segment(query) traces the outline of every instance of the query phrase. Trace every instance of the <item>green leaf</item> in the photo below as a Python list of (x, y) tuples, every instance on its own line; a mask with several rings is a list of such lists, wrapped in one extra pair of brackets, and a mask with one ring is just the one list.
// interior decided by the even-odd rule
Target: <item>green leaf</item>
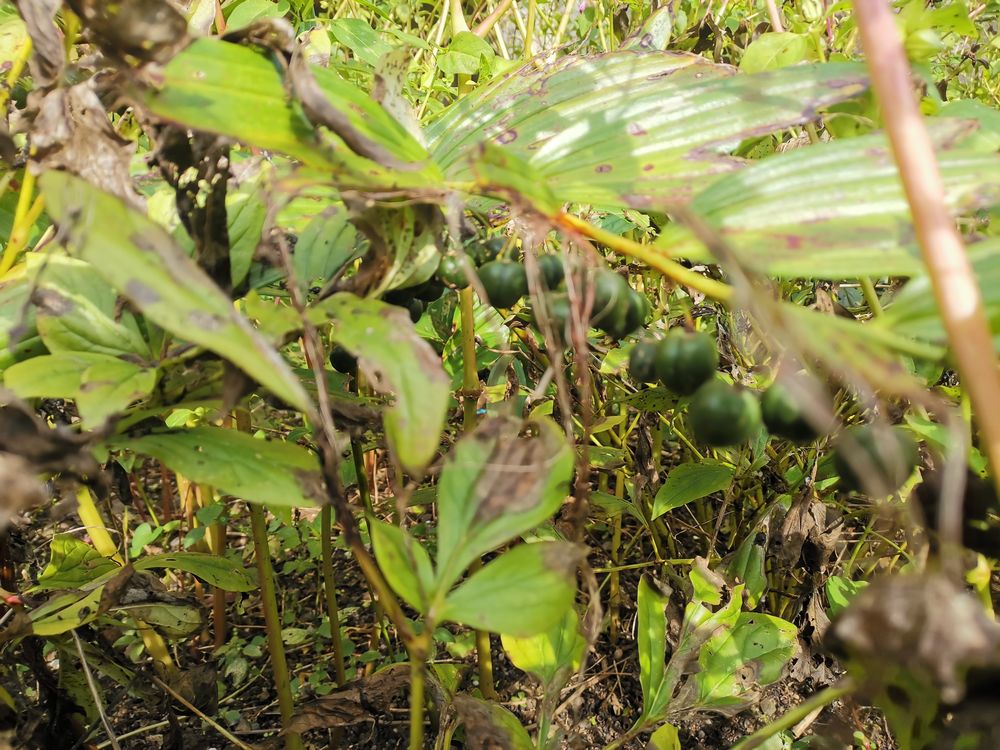
[(358, 18), (339, 18), (332, 21), (328, 28), (334, 39), (350, 51), (353, 56), (367, 65), (373, 68), (377, 66), (381, 57), (392, 50), (393, 46), (384, 41), (366, 20)]
[(94, 547), (67, 534), (56, 534), (50, 544), (50, 561), (38, 577), (38, 583), (30, 589), (29, 593), (60, 589), (75, 589), (106, 574), (120, 569), (119, 565), (109, 558), (103, 557)]
[(304, 412), (311, 413), (313, 408), (302, 386), (284, 361), (233, 307), (232, 303), (200, 268), (180, 250), (164, 230), (114, 197), (65, 172), (47, 172), (40, 179), (48, 210), (66, 235), (67, 245), (92, 264), (104, 279), (129, 300), (151, 320), (177, 336), (202, 346), (229, 360), (286, 402)]
[(484, 70), (489, 70), (495, 56), (493, 48), (483, 39), (470, 31), (462, 31), (455, 35), (446, 50), (437, 57), (437, 64), (440, 70), (448, 76), (477, 74)]
[(285, 0), (242, 0), (227, 17), (227, 29), (235, 30), (246, 26), (256, 20), (264, 18), (281, 18), (289, 11), (289, 3)]
[(194, 605), (159, 602), (144, 602), (114, 607), (109, 611), (114, 614), (128, 616), (145, 623), (170, 638), (184, 638), (198, 631), (202, 626), (202, 618), (198, 608)]
[(369, 527), (376, 558), (380, 569), (392, 589), (408, 603), (422, 614), (426, 613), (430, 602), (436, 593), (431, 559), (424, 547), (404, 530), (397, 526), (374, 518), (369, 518)]
[(83, 429), (95, 429), (105, 422), (109, 417), (122, 411), (135, 401), (146, 398), (154, 390), (158, 377), (158, 372), (154, 369), (147, 369), (127, 361), (112, 359), (106, 359), (93, 363), (81, 373), (81, 383), (75, 395)]
[(526, 423), (510, 419), (494, 418), (486, 420), (459, 441), (442, 470), (438, 486), (438, 540), (437, 575), (441, 586), (448, 588), (474, 559), (542, 523), (554, 514), (568, 493), (574, 458), (562, 432), (553, 421), (542, 418)]
[(324, 171), (322, 181), (329, 181), (329, 170), (334, 167), (345, 180), (358, 185), (424, 188), (440, 180), (435, 166), (426, 162), (428, 154), (412, 136), (366, 93), (341, 78), (335, 71), (317, 67), (309, 68), (318, 86), (330, 102), (359, 133), (387, 149), (403, 162), (421, 162), (419, 168), (395, 171), (352, 153), (340, 138), (325, 130), (318, 130), (289, 97), (280, 70), (271, 59), (247, 47), (203, 37), (189, 45), (162, 69), (161, 87), (144, 98), (148, 112), (198, 130), (229, 136), (243, 143), (285, 154)]
[(111, 447), (152, 456), (193, 482), (213, 486), (225, 493), (250, 501), (281, 507), (313, 506), (325, 500), (318, 461), (314, 455), (292, 443), (261, 440), (235, 430), (209, 426), (191, 428), (131, 437), (116, 438), (109, 443)]
[(230, 245), (230, 275), (233, 288), (237, 288), (245, 280), (256, 252), (261, 240), (268, 209), (268, 197), (260, 185), (259, 178), (243, 183), (238, 190), (227, 191), (226, 202), (228, 229)]
[(849, 605), (850, 601), (864, 588), (868, 585), (868, 581), (855, 581), (840, 575), (832, 575), (826, 581), (825, 588), (829, 605), (829, 614), (831, 618), (835, 616)]
[(755, 542), (756, 534), (750, 532), (737, 549), (727, 560), (723, 568), (728, 577), (746, 585), (746, 604), (749, 609), (754, 609), (767, 589), (768, 581), (765, 570), (765, 551), (763, 546)]
[(450, 385), (439, 358), (427, 342), (418, 336), (406, 311), (375, 299), (363, 299), (349, 293), (338, 293), (309, 310), (309, 318), (318, 325), (332, 318), (333, 323), (332, 338), (356, 357), (368, 383), (381, 393), (391, 393), (394, 401), (386, 407), (384, 418), (386, 435), (395, 454), (406, 471), (419, 476), (438, 452), (440, 435), (443, 428), (450, 394)]
[(453, 705), (457, 712), (459, 719), (465, 726), (466, 746), (472, 748), (502, 748), (502, 750), (536, 750), (530, 737), (516, 716), (504, 707), (495, 703), (464, 694), (459, 694), (454, 697)]
[(533, 544), (522, 544), (507, 551), (475, 573), (448, 595), (438, 620), (457, 622), (480, 630), (525, 637), (543, 632), (558, 623), (572, 605), (576, 594), (575, 569), (583, 557), (581, 548), (568, 542), (541, 542)]
[[(695, 198), (690, 207), (728, 242), (740, 263), (757, 272), (782, 277), (856, 278), (860, 276), (911, 276), (923, 270), (907, 203), (887, 141), (882, 133), (818, 144), (769, 157), (740, 172), (719, 180)], [(939, 149), (938, 157), (949, 207), (960, 217), (1000, 201), (1000, 155), (955, 149), (955, 144), (969, 133), (965, 123), (955, 120), (939, 120), (932, 129)], [(672, 256), (712, 262), (714, 257), (686, 229), (674, 225), (654, 243)]]
[(746, 73), (753, 73), (787, 66), (815, 59), (815, 48), (808, 34), (801, 34), (789, 32), (766, 32), (753, 41), (746, 49), (740, 63), (740, 70)]
[(253, 575), (246, 569), (227, 558), (212, 554), (195, 552), (173, 552), (146, 556), (134, 563), (135, 570), (145, 570), (165, 568), (184, 571), (196, 576), (213, 586), (227, 591), (242, 592), (254, 590), (259, 587)]
[(779, 679), (785, 666), (797, 651), (797, 629), (794, 624), (770, 615), (744, 612), (740, 614), (734, 626), (717, 632), (704, 646), (699, 655), (700, 670), (695, 676), (701, 704), (706, 707), (719, 708), (744, 705), (751, 697), (754, 687), (769, 685)]
[[(924, 272), (907, 282), (900, 292), (895, 295), (885, 315), (873, 320), (871, 327), (880, 330), (889, 331), (908, 338), (926, 341), (943, 348), (947, 346), (948, 340), (939, 313), (931, 282)], [(990, 238), (968, 245), (968, 251), (983, 299), (983, 304), (994, 335), (995, 346), (1000, 350), (1000, 238)]]
[(666, 479), (654, 498), (652, 516), (654, 520), (669, 511), (706, 496), (726, 489), (731, 485), (734, 475), (734, 468), (712, 461), (682, 464), (671, 470)]
[(639, 583), (637, 599), (637, 640), (640, 670), (639, 675), (643, 698), (643, 716), (653, 718), (659, 713), (658, 696), (661, 692), (665, 671), (666, 639), (666, 617), (665, 610), (669, 599), (643, 575)]
[(579, 669), (587, 643), (580, 633), (577, 611), (571, 608), (567, 610), (562, 620), (547, 630), (532, 636), (522, 637), (506, 634), (501, 636), (503, 647), (514, 665), (539, 680), (545, 691), (559, 690), (573, 673)]
[(608, 206), (658, 207), (668, 202), (685, 201), (720, 175), (744, 165), (728, 154), (741, 140), (814, 119), (818, 109), (854, 96), (866, 87), (863, 68), (856, 64), (803, 65), (749, 75), (735, 75), (732, 68), (712, 63), (700, 57), (674, 53), (626, 50), (595, 56), (567, 56), (539, 69), (532, 62), (461, 98), (428, 127), (427, 134), (432, 154), (451, 180), (471, 179), (473, 157), (482, 142), (493, 142), (528, 163), (560, 200)]
[(679, 731), (677, 727), (669, 723), (664, 724), (651, 735), (647, 746), (647, 750), (682, 750), (681, 744), (679, 738)]
[(293, 257), (293, 267), (297, 280), (305, 290), (315, 284), (321, 286), (328, 281), (350, 261), (358, 256), (355, 227), (350, 223), (347, 211), (332, 206), (312, 219), (298, 236)]
[[(42, 637), (59, 635), (75, 629), (97, 618), (104, 585), (87, 592), (74, 592), (53, 595), (44, 605), (30, 611), (30, 633)], [(11, 627), (17, 627), (16, 623)]]

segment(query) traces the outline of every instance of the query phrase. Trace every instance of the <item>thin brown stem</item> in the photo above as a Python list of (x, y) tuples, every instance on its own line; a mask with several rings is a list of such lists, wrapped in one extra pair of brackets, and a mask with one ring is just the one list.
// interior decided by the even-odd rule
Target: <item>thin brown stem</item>
[[(980, 290), (955, 222), (947, 207), (943, 183), (931, 140), (921, 115), (901, 37), (890, 4), (884, 0), (854, 0), (855, 14), (873, 84), (913, 218), (917, 236), (943, 322), (963, 385), (968, 391), (993, 471), (994, 480), (1000, 489), (1000, 412), (995, 408), (1000, 401), (1000, 374), (989, 325), (984, 312)], [(952, 497), (943, 499), (939, 521), (939, 530), (944, 541), (957, 544), (960, 540), (962, 520), (961, 493), (953, 493)]]

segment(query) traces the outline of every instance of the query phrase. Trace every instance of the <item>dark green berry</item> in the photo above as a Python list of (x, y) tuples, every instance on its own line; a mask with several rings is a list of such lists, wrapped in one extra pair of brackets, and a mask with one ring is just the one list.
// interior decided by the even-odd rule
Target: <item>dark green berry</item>
[(640, 383), (648, 383), (655, 382), (657, 378), (656, 363), (657, 342), (651, 341), (640, 341), (632, 349), (629, 359), (629, 370), (633, 379)]
[(834, 465), (841, 479), (840, 487), (848, 491), (863, 491), (874, 497), (884, 497), (898, 490), (913, 472), (919, 462), (919, 448), (909, 432), (899, 426), (875, 425), (853, 425), (838, 439), (834, 454)]
[(701, 332), (690, 332), (675, 327), (659, 344), (656, 362), (658, 377), (670, 390), (682, 395), (690, 395), (714, 376), (719, 364), (718, 351), (712, 338)]
[(551, 255), (543, 255), (538, 258), (539, 269), (546, 288), (552, 290), (557, 288), (564, 278), (564, 271), (563, 260), (561, 256), (549, 254)]
[(696, 441), (714, 447), (734, 446), (749, 441), (760, 427), (760, 406), (752, 392), (715, 379), (701, 386), (693, 396), (688, 407), (688, 420)]
[(330, 352), (329, 359), (331, 366), (338, 372), (345, 374), (352, 374), (356, 372), (357, 368), (357, 359), (341, 346), (334, 346)]
[(524, 267), (520, 264), (507, 261), (491, 261), (482, 266), (479, 270), (479, 277), (491, 305), (497, 308), (510, 308), (520, 300), (527, 292), (527, 281)]
[(468, 278), (463, 263), (458, 257), (449, 255), (442, 258), (437, 271), (437, 278), (446, 286), (453, 289), (465, 289), (469, 284)]
[(818, 438), (817, 432), (807, 418), (793, 394), (781, 383), (775, 381), (761, 396), (760, 402), (763, 421), (771, 435), (785, 438), (794, 442), (806, 442)]

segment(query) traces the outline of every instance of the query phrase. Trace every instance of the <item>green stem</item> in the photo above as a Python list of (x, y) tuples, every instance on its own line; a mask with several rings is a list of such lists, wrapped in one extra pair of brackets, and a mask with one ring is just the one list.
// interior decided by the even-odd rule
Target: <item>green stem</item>
[(409, 750), (423, 750), (423, 736), (425, 680), (424, 648), (415, 646), (410, 653), (411, 674), (410, 691), (410, 725)]
[[(263, 507), (250, 502), (249, 506), (262, 604), (264, 611), (268, 647), (274, 674), (274, 678), (283, 728), (287, 728), (293, 716), (294, 708), (286, 656), (282, 639), (280, 619), (278, 615), (274, 576), (268, 550), (267, 529)], [(294, 732), (286, 732), (285, 737), (285, 750), (305, 750), (299, 734)]]
[(333, 651), (337, 685), (342, 687), (346, 682), (339, 614), (333, 568), (332, 551), (332, 507), (328, 504), (321, 509), (321, 549), (323, 582), (328, 616), (330, 623), (330, 630), (333, 641)]
[(865, 276), (859, 279), (862, 291), (870, 310), (875, 317), (880, 317), (883, 313), (883, 309), (875, 287), (870, 277)]
[(845, 696), (850, 694), (856, 690), (857, 686), (850, 677), (843, 679), (819, 692), (809, 699), (795, 707), (778, 719), (745, 738), (735, 745), (731, 750), (751, 750), (758, 747), (769, 738), (784, 730), (789, 729), (817, 709), (824, 707)]
[[(467, 433), (476, 427), (479, 389), (478, 371), (476, 365), (476, 350), (473, 300), (471, 287), (460, 290), (461, 341), (463, 356), (463, 429)], [(475, 630), (475, 636), (477, 655), (477, 664), (480, 682), (480, 689), (484, 698), (491, 700), (497, 699), (494, 683), (490, 638), (487, 631)], [(473, 571), (481, 567), (481, 562), (477, 560), (472, 567)]]

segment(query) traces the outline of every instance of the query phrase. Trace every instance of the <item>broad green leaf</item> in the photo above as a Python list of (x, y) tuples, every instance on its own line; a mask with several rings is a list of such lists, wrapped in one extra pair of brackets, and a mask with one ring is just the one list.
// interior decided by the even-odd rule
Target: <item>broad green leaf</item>
[(69, 632), (97, 618), (104, 587), (100, 586), (88, 592), (74, 592), (53, 595), (45, 604), (29, 612), (30, 626), (30, 633), (40, 637), (53, 636)]
[(666, 638), (666, 617), (665, 610), (669, 599), (643, 576), (639, 583), (637, 599), (637, 641), (639, 660), (639, 675), (643, 698), (643, 716), (652, 717), (656, 715), (657, 697), (661, 690), (665, 672)]
[(530, 674), (538, 680), (546, 691), (560, 689), (572, 673), (579, 669), (586, 646), (586, 642), (580, 633), (577, 611), (571, 608), (567, 610), (563, 618), (548, 630), (532, 636), (522, 637), (506, 634), (501, 637), (503, 647), (511, 661), (517, 668)]
[(442, 72), (448, 76), (479, 74), (483, 70), (489, 70), (495, 56), (495, 52), (488, 42), (475, 34), (468, 31), (462, 31), (455, 35), (446, 50), (437, 56), (437, 65)]
[(242, 0), (227, 17), (227, 28), (235, 30), (248, 25), (256, 20), (264, 18), (281, 18), (289, 11), (289, 3), (285, 0)]
[(829, 615), (833, 617), (846, 608), (852, 599), (864, 588), (868, 585), (868, 581), (855, 581), (840, 575), (832, 575), (827, 580), (825, 586), (829, 608)]
[(797, 629), (794, 624), (770, 615), (745, 612), (740, 614), (734, 626), (717, 632), (704, 646), (699, 655), (700, 670), (694, 678), (698, 685), (700, 702), (704, 707), (719, 708), (743, 705), (751, 698), (754, 687), (769, 685), (779, 679), (785, 666), (797, 651)]
[(541, 542), (519, 545), (505, 552), (475, 573), (449, 594), (437, 620), (457, 622), (480, 630), (525, 637), (543, 632), (558, 623), (572, 606), (576, 591), (575, 570), (584, 554), (579, 546), (565, 542)]
[(516, 153), (488, 142), (483, 143), (472, 157), (472, 169), (478, 191), (515, 202), (526, 199), (537, 209), (548, 215), (553, 215), (559, 208), (560, 202), (547, 184), (544, 177), (540, 174), (524, 159)]
[[(921, 273), (906, 284), (900, 292), (895, 295), (884, 316), (873, 321), (871, 327), (895, 333), (909, 338), (922, 340), (943, 348), (947, 346), (947, 340), (930, 280), (926, 274)], [(968, 246), (968, 251), (983, 299), (983, 304), (994, 335), (995, 346), (1000, 350), (1000, 238), (990, 238)]]
[(853, 97), (865, 88), (864, 70), (860, 65), (842, 63), (799, 66), (749, 75), (735, 75), (733, 69), (694, 56), (663, 52), (626, 50), (593, 57), (566, 56), (538, 69), (533, 63), (499, 78), (453, 104), (427, 130), (431, 153), (451, 180), (471, 179), (471, 164), (482, 141), (495, 143), (528, 163), (560, 200), (607, 206), (662, 207), (664, 203), (684, 201), (721, 174), (740, 168), (743, 163), (728, 154), (743, 139), (813, 119), (817, 109)]
[(232, 303), (200, 268), (182, 252), (164, 230), (114, 197), (65, 172), (47, 172), (40, 179), (49, 213), (59, 222), (68, 246), (92, 265), (106, 281), (127, 298), (151, 320), (177, 336), (202, 346), (229, 360), (289, 404), (307, 413), (312, 412), (312, 406), (304, 390), (285, 362), (233, 307)]
[(144, 339), (133, 316), (129, 311), (121, 309), (118, 296), (96, 268), (84, 261), (55, 254), (40, 254), (30, 253), (26, 260), (28, 271), (38, 288), (33, 297), (37, 313), (37, 327), (50, 352), (65, 351), (106, 354), (111, 356), (128, 355), (132, 358), (149, 360), (152, 356), (148, 343)]
[(424, 547), (404, 530), (397, 526), (370, 517), (368, 522), (375, 554), (379, 567), (392, 589), (419, 612), (426, 613), (430, 601), (435, 594), (433, 570), (430, 558)]
[(665, 723), (650, 736), (647, 746), (647, 750), (682, 750), (679, 735), (679, 731), (677, 727), (669, 723)]
[(815, 46), (808, 35), (790, 32), (766, 32), (753, 41), (746, 49), (740, 63), (740, 70), (746, 73), (753, 73), (787, 66), (815, 59)]
[[(39, 354), (46, 351), (37, 332), (35, 307), (29, 302), (33, 286), (23, 277), (0, 283), (0, 372), (26, 354), (30, 356), (34, 349), (40, 349)], [(10, 339), (13, 333), (15, 340)]]
[(37, 356), (12, 365), (3, 374), (4, 385), (22, 398), (55, 398), (76, 399), (82, 425), (85, 429), (92, 429), (103, 423), (106, 418), (125, 409), (134, 401), (148, 396), (155, 386), (158, 372), (109, 355), (78, 352), (60, 352), (56, 354)]
[(240, 185), (240, 190), (230, 190), (226, 196), (226, 204), (230, 250), (230, 272), (232, 287), (237, 288), (245, 280), (257, 249), (260, 244), (268, 209), (268, 196), (260, 187), (258, 179)]
[(111, 441), (111, 447), (152, 456), (193, 482), (213, 486), (225, 493), (250, 501), (281, 507), (313, 506), (325, 499), (318, 461), (315, 456), (294, 443), (260, 440), (235, 430), (206, 426), (154, 433), (135, 437), (121, 437)]
[(299, 235), (293, 256), (293, 267), (298, 282), (305, 289), (309, 289), (314, 284), (322, 286), (328, 281), (351, 260), (357, 257), (356, 230), (348, 219), (347, 210), (331, 207), (311, 220)]
[[(823, 143), (772, 156), (718, 181), (695, 198), (689, 206), (726, 240), (741, 263), (758, 273), (786, 277), (856, 278), (860, 276), (911, 276), (923, 270), (909, 210), (886, 139), (881, 133)], [(969, 132), (964, 122), (944, 120), (933, 129), (940, 150), (938, 157), (949, 206), (958, 216), (970, 215), (979, 208), (1000, 201), (1000, 154), (986, 154), (969, 150), (956, 150), (953, 145)], [(711, 262), (714, 258), (685, 228), (674, 225), (654, 243), (672, 256)]]
[(682, 464), (671, 470), (654, 498), (652, 514), (654, 519), (669, 511), (706, 496), (726, 489), (731, 485), (734, 474), (734, 468), (712, 461)]
[(93, 429), (104, 423), (107, 418), (122, 411), (136, 400), (144, 399), (152, 392), (156, 384), (158, 376), (156, 369), (147, 369), (127, 361), (112, 359), (106, 359), (93, 363), (82, 372), (79, 389), (75, 396), (83, 429)]
[(184, 571), (198, 577), (211, 585), (227, 591), (240, 592), (250, 591), (259, 587), (251, 572), (227, 558), (212, 554), (195, 552), (173, 552), (146, 556), (133, 563), (135, 570), (145, 570), (165, 568)]
[(309, 318), (319, 325), (329, 319), (333, 321), (332, 338), (357, 358), (361, 369), (369, 383), (379, 392), (392, 394), (394, 401), (385, 409), (384, 420), (387, 437), (394, 452), (405, 470), (419, 476), (438, 452), (440, 435), (443, 428), (450, 392), (449, 380), (444, 372), (440, 359), (427, 342), (417, 335), (406, 311), (375, 299), (363, 299), (349, 293), (338, 293), (309, 310)]
[(494, 748), (505, 750), (536, 750), (528, 733), (514, 714), (499, 704), (463, 694), (457, 694), (452, 704), (458, 713), (459, 721), (465, 725), (466, 746), (472, 748)]
[(449, 587), (474, 559), (542, 523), (555, 513), (568, 493), (573, 461), (573, 455), (560, 428), (547, 418), (524, 423), (513, 419), (494, 418), (483, 421), (472, 433), (466, 434), (454, 448), (442, 471), (438, 486), (438, 540), (437, 575), (441, 586)]
[(384, 41), (365, 19), (358, 18), (339, 18), (332, 21), (329, 25), (329, 31), (333, 38), (352, 53), (354, 57), (372, 68), (377, 66), (381, 57), (392, 50), (393, 46)]
[(50, 544), (50, 561), (38, 577), (38, 583), (28, 591), (32, 593), (60, 589), (80, 588), (84, 584), (110, 572), (119, 570), (120, 566), (109, 558), (104, 557), (92, 546), (68, 534), (56, 534)]
[(152, 114), (199, 130), (225, 135), (241, 142), (282, 153), (325, 171), (335, 168), (342, 179), (361, 186), (427, 188), (428, 181), (437, 182), (435, 167), (423, 163), (428, 156), (422, 146), (365, 92), (345, 81), (333, 70), (316, 67), (310, 68), (321, 91), (358, 132), (387, 149), (403, 162), (422, 162), (418, 169), (393, 171), (351, 152), (340, 138), (325, 130), (318, 131), (288, 96), (281, 72), (271, 59), (249, 48), (215, 39), (204, 38), (196, 40), (163, 68), (159, 89), (145, 96), (145, 106)]
[(202, 626), (202, 617), (197, 607), (189, 604), (179, 604), (160, 602), (145, 602), (114, 607), (110, 610), (110, 614), (120, 616), (128, 616), (143, 622), (170, 638), (184, 638), (198, 631)]

